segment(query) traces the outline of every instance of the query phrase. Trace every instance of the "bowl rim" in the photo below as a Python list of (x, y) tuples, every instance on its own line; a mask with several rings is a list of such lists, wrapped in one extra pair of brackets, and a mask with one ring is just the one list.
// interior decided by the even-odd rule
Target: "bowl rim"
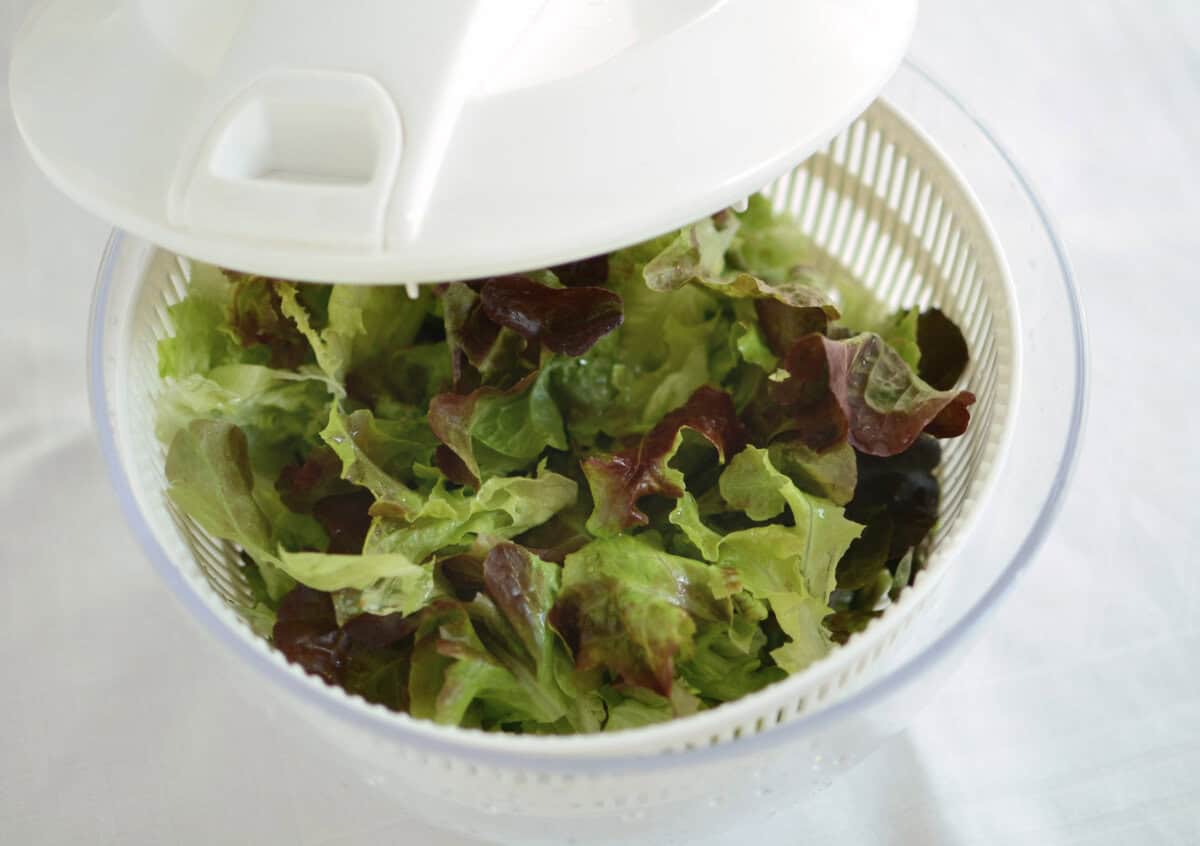
[(968, 118), (1005, 163), (1034, 210), (1054, 251), (1070, 311), (1076, 389), (1072, 401), (1069, 429), (1050, 487), (1033, 523), (1004, 568), (982, 595), (925, 648), (840, 698), (809, 713), (732, 742), (692, 747), (677, 753), (662, 753), (657, 743), (650, 752), (609, 752), (537, 749), (538, 741), (517, 743), (468, 744), (465, 740), (481, 732), (448, 731), (446, 727), (415, 719), (397, 720), (398, 715), (354, 697), (330, 696), (322, 687), (332, 688), (295, 671), (268, 648), (253, 650), (203, 601), (197, 603), (194, 587), (171, 561), (140, 512), (130, 480), (123, 467), (107, 400), (103, 350), (106, 317), (115, 261), (127, 235), (114, 229), (101, 263), (91, 311), (89, 341), (89, 397), (108, 473), (127, 521), (145, 553), (173, 593), (211, 633), (242, 655), (259, 671), (328, 714), (380, 735), (397, 737), (410, 746), (451, 757), (469, 756), (474, 763), (575, 773), (603, 772), (688, 766), (752, 754), (770, 745), (791, 741), (874, 704), (912, 684), (941, 661), (981, 625), (1033, 559), (1058, 513), (1077, 462), (1087, 404), (1088, 387), (1086, 326), (1069, 259), (1043, 202), (1013, 157), (969, 107), (920, 65), (907, 58), (903, 63)]

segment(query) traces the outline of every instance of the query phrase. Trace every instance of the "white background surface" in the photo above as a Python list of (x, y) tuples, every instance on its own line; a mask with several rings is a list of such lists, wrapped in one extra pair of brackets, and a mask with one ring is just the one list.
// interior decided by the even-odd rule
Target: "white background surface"
[[(762, 843), (1003, 844), (1200, 844), (1200, 426), (1198, 317), (1200, 313), (1200, 0), (925, 0), (913, 54), (977, 110), (1024, 165), (1058, 220), (1076, 268), (1091, 328), (1092, 398), (1088, 437), (1073, 489), (1053, 535), (957, 676), (911, 728), (826, 792), (756, 838)], [(89, 293), (107, 229), (55, 193), (27, 159), (5, 108), (0, 118), (0, 668), (0, 843), (346, 844), (378, 841), (467, 846), (416, 827), (343, 768), (331, 767), (244, 703), (222, 694), (225, 654), (193, 627), (141, 557), (108, 489), (88, 418), (84, 358)], [(0, 67), (7, 67), (7, 46), (28, 0), (0, 0)]]

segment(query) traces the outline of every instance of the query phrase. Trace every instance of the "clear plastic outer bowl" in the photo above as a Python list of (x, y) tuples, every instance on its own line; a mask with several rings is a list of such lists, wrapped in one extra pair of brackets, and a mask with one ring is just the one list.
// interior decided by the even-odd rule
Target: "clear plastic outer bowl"
[[(161, 575), (189, 611), (238, 656), (221, 682), (267, 708), (281, 709), (279, 724), (327, 735), (329, 756), (353, 756), (367, 781), (434, 822), (481, 838), (518, 843), (614, 842), (689, 843), (739, 822), (769, 816), (821, 788), (905, 725), (965, 654), (970, 638), (1031, 561), (1054, 519), (1074, 463), (1085, 405), (1085, 338), (1082, 317), (1068, 262), (1043, 208), (1010, 157), (964, 107), (923, 71), (907, 63), (889, 85), (883, 97), (917, 131), (893, 128), (930, 152), (925, 175), (964, 221), (981, 208), (987, 217), (972, 224), (983, 253), (997, 252), (992, 272), (1007, 279), (989, 307), (974, 293), (960, 308), (977, 326), (988, 308), (987, 331), (995, 343), (995, 412), (988, 426), (1001, 434), (980, 439), (968, 472), (956, 497), (967, 504), (935, 557), (942, 563), (913, 589), (914, 598), (816, 668), (776, 687), (799, 696), (786, 702), (770, 691), (665, 728), (619, 733), (609, 742), (507, 738), (438, 727), (363, 705), (306, 677), (239, 628), (220, 601), (221, 584), (179, 565), (180, 559), (224, 554), (192, 533), (185, 549), (153, 479), (161, 478), (162, 452), (152, 439), (152, 405), (128, 400), (137, 372), (152, 372), (152, 335), (133, 348), (130, 324), (163, 324), (162, 301), (138, 295), (142, 278), (154, 275), (156, 263), (179, 261), (145, 243), (116, 233), (102, 266), (93, 308), (90, 369), (93, 407), (109, 469), (128, 521)], [(894, 230), (917, 225), (901, 210), (886, 224)], [(766, 719), (755, 711), (765, 701), (772, 707)], [(953, 174), (953, 184), (937, 184), (939, 174)], [(277, 696), (266, 695), (264, 679), (274, 683)], [(825, 176), (837, 172), (835, 149)]]

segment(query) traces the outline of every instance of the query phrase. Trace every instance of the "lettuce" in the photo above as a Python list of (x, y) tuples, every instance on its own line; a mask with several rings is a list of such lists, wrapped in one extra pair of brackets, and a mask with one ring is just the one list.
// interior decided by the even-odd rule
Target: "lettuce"
[(189, 282), (188, 296), (167, 310), (174, 333), (158, 342), (158, 368), (162, 378), (179, 379), (205, 374), (223, 364), (246, 363), (267, 364), (262, 354), (254, 355), (243, 349), (228, 319), (233, 300), (233, 284), (221, 271), (208, 265), (196, 264), (193, 269)]
[(167, 494), (174, 505), (187, 514), (212, 536), (238, 544), (257, 562), (270, 598), (276, 600), (293, 585), (291, 580), (278, 569), (277, 546), (280, 535), (255, 496), (255, 478), (251, 463), (247, 438), (239, 427), (226, 422), (195, 420), (178, 431), (172, 440), (167, 454), (165, 472), (168, 484)]
[(447, 601), (431, 606), (424, 615), (414, 641), (409, 690), (412, 715), (447, 724), (501, 725), (529, 720), (540, 723), (555, 723), (564, 716), (565, 710), (555, 690), (542, 688), (532, 676), (519, 677), (487, 648), (473, 622), (469, 608), (460, 603)]
[(970, 420), (968, 408), (976, 399), (970, 391), (938, 391), (921, 380), (905, 360), (876, 333), (864, 333), (839, 341), (813, 332), (793, 344), (782, 364), (788, 378), (768, 382), (752, 414), (752, 426), (758, 439), (769, 441), (783, 434), (791, 434), (815, 451), (823, 451), (846, 440), (859, 452), (879, 456), (896, 455), (911, 446), (923, 431), (938, 437), (956, 437), (964, 432)]
[(309, 309), (302, 300), (297, 286), (287, 282), (275, 282), (282, 313), (291, 319), (311, 346), (316, 362), (336, 395), (344, 395), (347, 374), (354, 368), (375, 360), (386, 361), (394, 351), (411, 345), (430, 306), (428, 297), (412, 300), (400, 286), (333, 285), (326, 305), (327, 325), (318, 328)]
[(788, 215), (775, 213), (770, 201), (762, 195), (754, 195), (748, 199), (746, 210), (736, 215), (738, 228), (729, 250), (729, 263), (738, 269), (754, 273), (770, 282), (779, 282), (794, 276), (797, 270), (811, 268), (817, 263), (817, 252), (811, 241)]
[(248, 439), (250, 457), (256, 471), (272, 476), (298, 452), (304, 452), (319, 442), (320, 420), (330, 400), (324, 381), (288, 371), (277, 370), (254, 364), (227, 364), (218, 366), (203, 374), (197, 373), (169, 383), (159, 400), (156, 433), (161, 442), (169, 445), (179, 430), (198, 419), (224, 422), (239, 427)]
[(787, 673), (782, 667), (773, 665), (771, 659), (766, 653), (766, 636), (756, 621), (746, 620), (744, 626), (750, 642), (740, 645), (730, 634), (728, 626), (713, 624), (704, 625), (695, 638), (693, 655), (680, 665), (680, 673), (683, 679), (704, 698), (720, 702), (735, 700), (786, 677)]
[(402, 287), (303, 284), (194, 265), (188, 295), (168, 309), (174, 332), (157, 346), (162, 386), (155, 431), (166, 448), (167, 496), (200, 529), (239, 548), (248, 592), (238, 611), (293, 663), (372, 702), (446, 724), (525, 733), (617, 731), (662, 722), (737, 699), (807, 667), (876, 618), (919, 572), (939, 507), (939, 440), (966, 430), (974, 396), (959, 385), (970, 361), (963, 333), (937, 308), (891, 310), (850, 279), (767, 199), (754, 196), (742, 212), (727, 210), (643, 243), (547, 269), (425, 286), (414, 299)]
[(706, 384), (720, 384), (732, 364), (722, 355), (733, 320), (732, 310), (719, 296), (691, 286), (667, 294), (648, 288), (643, 274), (646, 263), (661, 250), (661, 242), (651, 242), (614, 253), (609, 258), (609, 286), (620, 295), (624, 304), (624, 325), (599, 341), (585, 355), (574, 358), (556, 358), (550, 365), (554, 390), (564, 414), (570, 437), (581, 444), (595, 444), (600, 436), (616, 438), (645, 434), (667, 413), (684, 404), (696, 390)]
[(565, 645), (548, 624), (548, 616), (559, 589), (559, 567), (542, 561), (514, 544), (495, 545), (483, 563), (484, 589), (469, 602), (441, 600), (423, 611), (415, 640), (409, 693), (413, 714), (452, 724), (477, 722), (485, 727), (520, 725), (532, 730), (594, 731), (600, 729), (602, 706), (594, 690), (586, 690), (570, 667)]
[(253, 276), (236, 275), (231, 277), (233, 287), (228, 308), (231, 328), (243, 347), (252, 350), (260, 347), (266, 351), (271, 368), (296, 370), (310, 358), (311, 351), (307, 340), (293, 321), (283, 313), (281, 296), (271, 280)]
[(419, 460), (428, 460), (433, 448), (431, 444), (421, 442), (422, 426), (413, 431), (395, 425), (388, 427), (378, 425), (369, 411), (360, 410), (346, 416), (336, 404), (331, 409), (328, 424), (320, 435), (342, 462), (342, 478), (369, 490), (376, 500), (370, 510), (372, 516), (385, 515), (403, 518), (416, 513), (423, 506), (421, 497), (385, 469), (385, 465), (412, 466)]
[[(561, 414), (548, 389), (548, 374), (535, 370), (508, 390), (483, 386), (467, 394), (447, 393), (434, 397), (429, 406), (428, 419), (433, 432), (454, 455), (469, 474), (465, 482), (477, 487), (479, 479), (523, 469), (535, 463), (547, 448), (563, 450), (567, 445)], [(439, 461), (445, 473), (445, 464)]]
[(571, 356), (583, 355), (603, 337), (620, 326), (623, 320), (622, 299), (612, 291), (599, 287), (552, 288), (525, 277), (510, 278), (490, 281), (481, 287), (480, 302), (485, 315), (498, 325), (508, 328), (529, 341), (538, 342), (551, 351)]
[(253, 496), (254, 482), (246, 436), (238, 427), (227, 423), (196, 420), (179, 431), (171, 443), (166, 462), (167, 492), (172, 502), (214, 536), (236, 542), (255, 558), (273, 558), (272, 527)]
[(745, 444), (745, 434), (729, 396), (712, 388), (703, 387), (694, 392), (687, 402), (667, 415), (636, 446), (614, 454), (588, 457), (581, 463), (596, 507), (586, 526), (593, 535), (602, 536), (611, 535), (633, 526), (647, 524), (650, 520), (638, 507), (638, 500), (651, 494), (678, 498), (683, 495), (684, 474), (669, 465), (682, 444), (684, 429), (694, 432), (715, 447), (721, 463)]
[(697, 619), (715, 621), (731, 617), (730, 600), (717, 598), (712, 585), (717, 572), (703, 563), (666, 553), (638, 537), (622, 536), (595, 541), (565, 559), (562, 592), (550, 619), (571, 646), (580, 670), (605, 666), (629, 684), (648, 688), (664, 696), (670, 693), (674, 676), (674, 660), (691, 656)]
[(852, 500), (846, 506), (847, 517), (865, 525), (862, 536), (853, 542), (838, 565), (837, 577), (839, 601), (834, 602), (835, 613), (826, 623), (836, 641), (865, 626), (878, 613), (877, 606), (885, 593), (894, 597), (909, 583), (922, 562), (922, 544), (937, 521), (940, 489), (935, 472), (942, 456), (938, 441), (928, 435), (923, 435), (909, 449), (894, 456), (884, 457), (857, 454), (858, 483)]
[(862, 526), (846, 519), (844, 509), (800, 491), (790, 479), (772, 466), (767, 451), (750, 446), (734, 459), (720, 478), (720, 492), (730, 507), (744, 511), (752, 520), (767, 521), (777, 517), (786, 509), (790, 512), (792, 525), (767, 525), (731, 533), (721, 540), (719, 551), (721, 564), (736, 571), (745, 590), (753, 597), (767, 602), (790, 642), (770, 653), (777, 666), (794, 673), (826, 653), (831, 641), (821, 622), (830, 613), (829, 598), (835, 588), (838, 562), (862, 531)]
[(366, 541), (364, 553), (400, 553), (417, 562), (422, 562), (435, 553), (469, 547), (479, 537), (512, 538), (546, 522), (557, 513), (575, 504), (578, 489), (575, 481), (543, 468), (533, 477), (494, 477), (484, 482), (475, 494), (465, 488), (450, 490), (443, 482), (436, 485), (419, 510), (408, 519), (397, 519), (389, 515), (376, 517)]

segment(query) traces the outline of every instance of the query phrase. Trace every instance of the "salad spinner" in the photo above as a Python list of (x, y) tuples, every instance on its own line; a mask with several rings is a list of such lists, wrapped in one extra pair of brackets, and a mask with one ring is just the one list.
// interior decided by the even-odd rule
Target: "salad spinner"
[[(326, 755), (352, 756), (371, 785), (439, 826), (500, 842), (690, 842), (791, 808), (901, 729), (953, 668), (969, 639), (1033, 557), (1054, 518), (1076, 454), (1085, 395), (1084, 332), (1069, 266), (1043, 208), (1005, 151), (945, 89), (903, 58), (915, 19), (916, 0), (443, 0), (436, 3), (285, 0), (47, 0), (36, 6), (15, 44), (9, 84), (17, 123), (36, 161), (61, 190), (117, 226), (99, 271), (90, 336), (91, 399), (112, 482), (145, 553), (193, 618), (228, 647), (228, 684), (247, 687), (249, 698), (327, 737)], [(153, 423), (160, 390), (155, 344), (173, 332), (167, 309), (185, 295), (193, 259), (289, 279), (415, 285), (546, 266), (618, 248), (736, 203), (759, 189), (800, 222), (829, 268), (848, 271), (891, 307), (937, 305), (963, 329), (973, 357), (964, 382), (979, 398), (968, 433), (944, 446), (940, 513), (926, 568), (877, 621), (804, 671), (732, 703), (658, 725), (594, 736), (512, 736), (437, 725), (375, 706), (304, 673), (255, 635), (234, 609), (248, 590), (233, 546), (213, 539), (170, 504)]]

